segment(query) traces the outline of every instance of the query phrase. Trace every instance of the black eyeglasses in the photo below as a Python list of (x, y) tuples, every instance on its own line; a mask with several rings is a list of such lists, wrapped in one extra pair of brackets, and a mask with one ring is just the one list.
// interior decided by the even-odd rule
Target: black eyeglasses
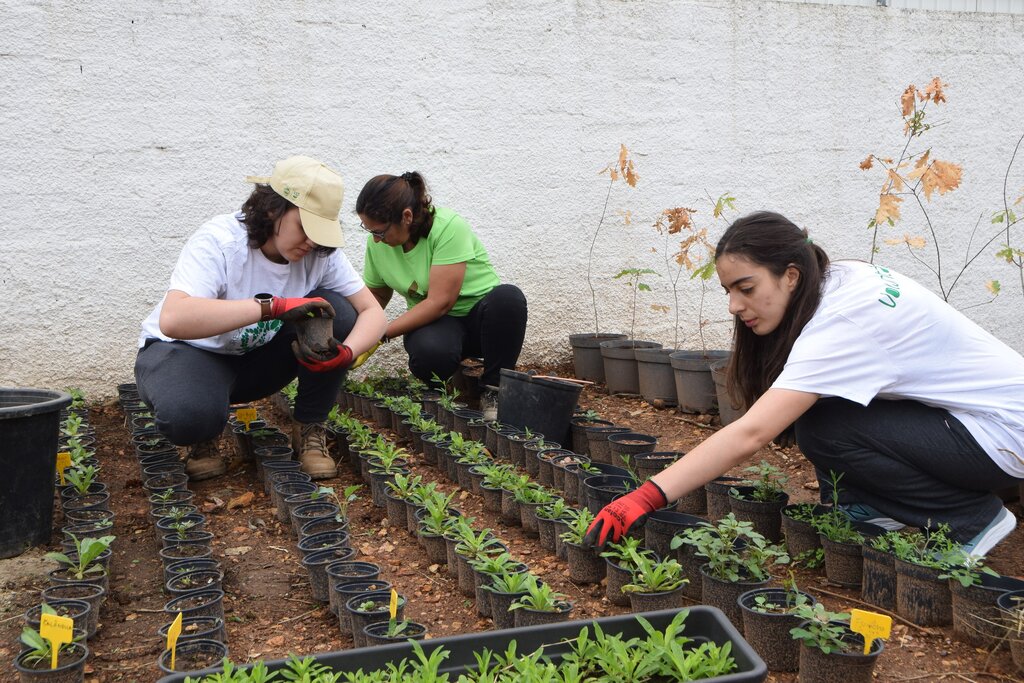
[(364, 223), (360, 222), (360, 227), (365, 231), (375, 238), (382, 239), (385, 234), (391, 227), (391, 223), (388, 223), (383, 229), (379, 230), (373, 230), (366, 226)]

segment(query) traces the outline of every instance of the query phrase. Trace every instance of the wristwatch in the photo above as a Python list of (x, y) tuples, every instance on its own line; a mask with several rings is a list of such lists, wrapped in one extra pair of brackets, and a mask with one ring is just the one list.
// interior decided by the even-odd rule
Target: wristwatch
[(261, 307), (261, 321), (272, 320), (272, 309), (273, 295), (266, 293), (258, 293), (254, 295), (254, 299)]

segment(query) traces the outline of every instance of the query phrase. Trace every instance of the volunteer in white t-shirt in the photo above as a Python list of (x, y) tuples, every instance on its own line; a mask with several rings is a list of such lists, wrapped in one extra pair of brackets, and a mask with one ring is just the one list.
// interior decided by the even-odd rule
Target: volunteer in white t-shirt
[(855, 261), (830, 262), (825, 252), (782, 215), (764, 212), (738, 219), (719, 240), (715, 255), (717, 272), (735, 318), (734, 347), (728, 372), (731, 392), (748, 410), (741, 418), (723, 428), (648, 483), (601, 510), (587, 537), (597, 546), (616, 539), (646, 515), (746, 461), (759, 449), (794, 425), (797, 444), (815, 466), (825, 500), (830, 471), (841, 474), (839, 504), (850, 518), (894, 528), (910, 525), (924, 528), (946, 523), (968, 553), (981, 557), (1014, 529), (1017, 520), (992, 491), (1017, 484), (1024, 476), (1024, 358), (920, 285), (888, 268)]
[[(383, 311), (339, 248), (344, 243), (338, 217), (343, 197), (343, 184), (338, 173), (310, 157), (296, 156), (276, 163), (272, 177), (248, 178), (257, 184), (239, 212), (213, 217), (191, 236), (179, 256), (165, 297), (143, 322), (135, 371), (141, 398), (152, 407), (159, 430), (175, 445), (190, 446), (185, 470), (194, 481), (223, 474), (227, 465), (217, 451), (216, 440), (226, 423), (230, 404), (252, 401), (270, 395), (299, 377), (294, 416), (297, 423), (294, 441), (303, 470), (316, 479), (336, 476), (336, 467), (328, 452), (324, 425), (346, 371), (355, 359), (379, 339), (387, 325)], [(300, 336), (298, 322), (313, 317), (333, 318), (333, 339), (311, 349), (315, 337)]]

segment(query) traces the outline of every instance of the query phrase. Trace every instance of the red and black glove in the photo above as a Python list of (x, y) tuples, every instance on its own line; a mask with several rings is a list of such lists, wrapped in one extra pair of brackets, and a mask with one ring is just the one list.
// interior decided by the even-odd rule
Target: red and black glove
[(274, 296), (271, 303), (271, 318), (286, 321), (295, 321), (311, 317), (335, 318), (335, 312), (330, 303), (321, 297), (307, 298), (286, 298)]
[(611, 502), (600, 511), (590, 526), (583, 540), (584, 544), (602, 549), (609, 542), (616, 542), (634, 526), (643, 522), (649, 514), (667, 505), (667, 498), (659, 486), (649, 479), (639, 488)]
[(323, 353), (318, 353), (305, 346), (301, 338), (292, 343), (292, 350), (299, 363), (309, 370), (315, 372), (326, 372), (348, 368), (354, 361), (353, 351), (346, 345), (342, 344), (332, 337), (330, 343), (336, 353), (327, 359)]

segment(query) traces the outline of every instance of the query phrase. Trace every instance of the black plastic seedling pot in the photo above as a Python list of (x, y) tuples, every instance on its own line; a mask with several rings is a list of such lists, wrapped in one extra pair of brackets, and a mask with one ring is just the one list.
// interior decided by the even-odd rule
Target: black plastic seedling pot
[[(570, 621), (529, 627), (471, 633), (420, 641), (426, 655), (438, 648), (445, 648), (451, 654), (440, 666), (439, 673), (450, 675), (453, 681), (459, 674), (477, 668), (473, 653), (487, 649), (503, 654), (511, 642), (517, 642), (516, 652), (531, 653), (543, 646), (545, 655), (557, 664), (570, 649), (571, 641), (578, 636), (581, 629), (596, 624), (606, 633), (620, 634), (624, 639), (648, 636), (635, 617), (642, 616), (656, 629), (663, 630), (680, 610), (672, 609), (654, 612), (621, 615), (589, 620)], [(690, 606), (683, 633), (691, 639), (711, 641), (720, 646), (730, 641), (737, 669), (734, 673), (707, 680), (717, 683), (757, 683), (765, 680), (767, 673), (766, 665), (719, 609), (707, 606)], [(384, 668), (387, 664), (415, 658), (412, 646), (408, 642), (314, 655), (317, 662), (330, 668), (335, 672), (376, 671)], [(158, 683), (183, 683), (187, 676), (196, 677), (220, 672), (220, 667), (195, 672), (173, 674), (160, 679)], [(285, 659), (264, 662), (272, 673), (287, 665)]]

